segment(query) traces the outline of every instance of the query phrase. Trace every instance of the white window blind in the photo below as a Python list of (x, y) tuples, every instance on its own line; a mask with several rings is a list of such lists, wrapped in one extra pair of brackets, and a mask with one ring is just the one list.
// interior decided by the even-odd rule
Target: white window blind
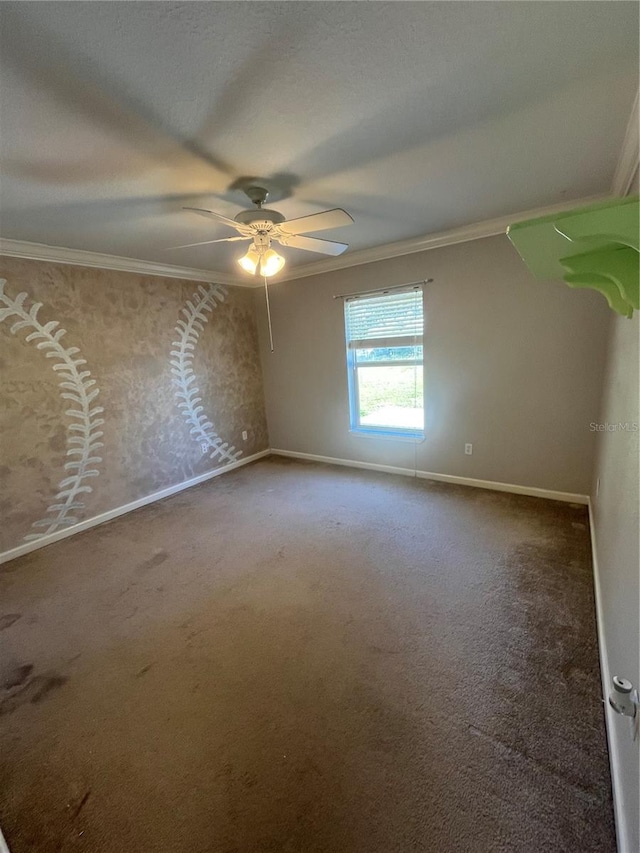
[(345, 307), (347, 340), (349, 349), (360, 349), (364, 348), (421, 345), (423, 341), (423, 298), (422, 287), (406, 291), (395, 292), (347, 300)]

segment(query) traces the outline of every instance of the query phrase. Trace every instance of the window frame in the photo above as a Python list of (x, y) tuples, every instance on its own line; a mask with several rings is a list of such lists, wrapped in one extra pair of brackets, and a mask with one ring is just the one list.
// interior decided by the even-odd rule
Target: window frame
[[(349, 323), (348, 316), (350, 299), (346, 298), (344, 305), (344, 328), (346, 347), (346, 359), (350, 425), (349, 432), (356, 436), (380, 438), (390, 438), (407, 441), (423, 441), (425, 436), (424, 403), (423, 407), (423, 423), (421, 428), (413, 429), (405, 427), (398, 427), (362, 424), (360, 420), (360, 394), (358, 372), (360, 368), (389, 366), (394, 367), (407, 366), (422, 367), (422, 393), (424, 401), (424, 302), (422, 306), (422, 335), (415, 334), (390, 338), (373, 338), (367, 341), (368, 347), (351, 346), (353, 343), (364, 342), (349, 338)], [(378, 348), (385, 347), (422, 346), (422, 357), (405, 360), (393, 360), (362, 362), (357, 362), (357, 350), (367, 348), (375, 349), (374, 343), (378, 343)], [(421, 300), (425, 300), (423, 286), (416, 287), (407, 288), (407, 292), (420, 290)], [(372, 293), (366, 295), (373, 298), (376, 294)], [(380, 296), (386, 295), (383, 291)]]

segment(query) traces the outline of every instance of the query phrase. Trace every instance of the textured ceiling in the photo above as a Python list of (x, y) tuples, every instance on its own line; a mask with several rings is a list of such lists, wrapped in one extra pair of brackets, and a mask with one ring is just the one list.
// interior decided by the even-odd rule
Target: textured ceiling
[[(225, 227), (180, 210), (181, 204), (209, 207), (231, 217), (248, 203), (232, 185), (242, 175), (268, 176), (276, 189), (271, 204), (290, 219), (337, 205), (351, 212), (356, 225), (317, 236), (348, 241), (354, 251), (609, 190), (638, 83), (638, 5), (632, 2), (418, 2), (261, 2), (71, 2), (0, 3), (2, 83), (2, 233), (4, 237), (231, 273), (240, 250), (234, 243), (168, 252), (167, 246), (230, 235)], [(291, 265), (315, 262), (321, 255), (284, 250)]]

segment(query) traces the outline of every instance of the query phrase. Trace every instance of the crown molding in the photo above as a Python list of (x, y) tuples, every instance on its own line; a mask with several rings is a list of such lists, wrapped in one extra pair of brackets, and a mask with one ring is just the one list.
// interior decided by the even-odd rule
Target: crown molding
[(214, 279), (216, 283), (234, 286), (255, 287), (254, 283), (239, 279), (227, 273), (222, 273), (212, 270), (203, 270), (164, 264), (155, 262), (92, 252), (4, 238), (0, 238), (0, 255), (65, 264), (158, 276), (208, 282)]
[(640, 91), (635, 98), (615, 172), (612, 184), (612, 192), (614, 196), (624, 197), (630, 192), (634, 178), (639, 167), (640, 157), (640, 127), (639, 101)]
[(335, 258), (314, 262), (290, 271), (273, 279), (273, 283), (322, 274), (351, 267), (489, 237), (505, 234), (509, 226), (529, 219), (551, 215), (608, 199), (609, 195), (596, 195), (497, 218), (422, 236), (357, 251)]
[[(550, 215), (608, 199), (610, 195), (597, 195), (530, 210), (435, 233), (356, 251), (334, 258), (318, 261), (299, 267), (292, 268), (271, 280), (273, 284), (331, 272), (351, 267), (498, 235), (506, 233), (508, 226), (530, 219)], [(107, 269), (199, 281), (215, 281), (221, 284), (254, 288), (262, 286), (261, 281), (236, 277), (228, 273), (174, 266), (147, 261), (10, 239), (0, 238), (0, 255), (96, 268)]]

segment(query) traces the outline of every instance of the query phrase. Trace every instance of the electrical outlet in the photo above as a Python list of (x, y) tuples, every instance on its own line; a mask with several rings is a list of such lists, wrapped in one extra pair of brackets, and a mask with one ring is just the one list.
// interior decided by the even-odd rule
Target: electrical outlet
[(209, 448), (209, 446), (207, 442), (201, 442), (201, 451), (203, 455), (207, 453)]
[(245, 431), (242, 431), (242, 439), (246, 441), (248, 438), (248, 433), (245, 429)]
[(465, 451), (465, 455), (472, 455), (473, 447), (472, 443), (466, 443), (464, 453)]

